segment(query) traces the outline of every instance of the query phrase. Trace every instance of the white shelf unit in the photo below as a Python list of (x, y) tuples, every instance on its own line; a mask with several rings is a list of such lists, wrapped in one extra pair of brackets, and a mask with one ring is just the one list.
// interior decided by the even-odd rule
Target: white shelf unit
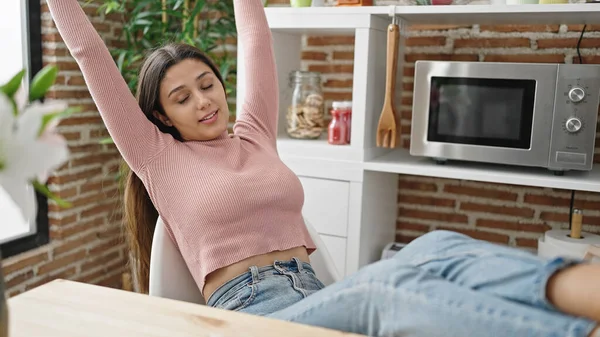
[(495, 183), (564, 189), (570, 189), (596, 192), (600, 192), (600, 167), (588, 172), (580, 171), (567, 172), (564, 176), (556, 176), (547, 169), (539, 168), (494, 165), (485, 163), (459, 162), (449, 161), (441, 166), (430, 159), (412, 156), (404, 149), (397, 149), (377, 158), (365, 162), (363, 166), (366, 171), (387, 172), (391, 173), (466, 180)]
[[(394, 13), (405, 24), (588, 24), (600, 22), (600, 7), (592, 4), (563, 4), (558, 5), (513, 5), (503, 6), (479, 5), (445, 6), (310, 7), (306, 8), (274, 7), (264, 9), (273, 34), (280, 90), (280, 105), (278, 150), (283, 161), (299, 176), (305, 191), (304, 214), (321, 235), (332, 254), (339, 271), (346, 275), (354, 272), (360, 267), (379, 259), (385, 245), (394, 240), (396, 225), (398, 174), (406, 174), (532, 186), (570, 189), (600, 192), (600, 164), (591, 172), (568, 172), (563, 176), (554, 176), (549, 170), (530, 168), (505, 167), (483, 164), (449, 162), (445, 165), (437, 165), (431, 160), (409, 156), (408, 150), (376, 148), (375, 133), (384, 97), (387, 27), (391, 21), (390, 13)], [(354, 35), (355, 43), (352, 96), (353, 100), (352, 133), (351, 145), (343, 146), (328, 145), (324, 137), (316, 141), (290, 139), (285, 133), (285, 113), (287, 109), (288, 73), (301, 68), (302, 34), (321, 35)], [(238, 45), (238, 83), (244, 83), (243, 52)], [(400, 81), (403, 61), (403, 42), (401, 38), (398, 71)], [(238, 102), (244, 98), (244, 86), (238, 86)]]
[[(265, 8), (271, 29), (292, 29), (301, 30), (305, 28), (328, 29), (334, 30), (362, 27), (374, 17), (390, 21), (389, 12), (395, 13), (397, 17), (410, 24), (500, 24), (591, 24), (598, 23), (600, 12), (600, 7), (593, 4), (530, 4), (528, 5), (461, 5), (439, 6), (378, 6), (356, 7), (307, 7), (303, 8), (281, 7)], [(315, 19), (307, 20), (310, 16)]]

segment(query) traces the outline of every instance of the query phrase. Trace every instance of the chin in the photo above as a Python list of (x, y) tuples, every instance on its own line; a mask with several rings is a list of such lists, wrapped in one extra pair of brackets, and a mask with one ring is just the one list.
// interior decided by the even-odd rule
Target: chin
[(220, 118), (211, 125), (199, 125), (197, 130), (194, 132), (193, 139), (200, 141), (207, 141), (212, 140), (221, 136), (228, 131), (228, 116), (218, 116), (222, 118)]
[(207, 132), (204, 132), (203, 135), (207, 140), (211, 140), (216, 138), (220, 136), (224, 133), (227, 132), (227, 123), (223, 123), (220, 125), (216, 125)]

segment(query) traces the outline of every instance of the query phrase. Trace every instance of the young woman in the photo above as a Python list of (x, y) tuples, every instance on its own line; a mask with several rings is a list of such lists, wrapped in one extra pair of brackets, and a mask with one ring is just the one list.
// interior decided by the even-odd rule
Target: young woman
[(138, 275), (142, 291), (147, 291), (149, 257), (153, 230), (158, 214), (164, 219), (167, 228), (210, 306), (359, 333), (380, 336), (594, 336), (600, 316), (600, 266), (562, 259), (546, 261), (519, 250), (475, 240), (453, 232), (435, 231), (414, 241), (392, 259), (377, 262), (340, 282), (325, 288), (311, 269), (309, 255), (315, 248), (302, 219), (303, 189), (297, 177), (280, 161), (276, 149), (276, 133), (278, 113), (278, 87), (271, 35), (260, 0), (234, 0), (238, 37), (243, 41), (247, 78), (244, 84), (247, 94), (231, 136), (227, 133), (228, 109), (223, 81), (215, 65), (197, 49), (183, 44), (170, 44), (151, 52), (141, 68), (137, 99), (132, 96), (108, 51), (76, 0), (47, 0), (51, 13), (66, 44), (82, 70), (88, 87), (105, 123), (121, 154), (132, 170), (128, 178), (125, 200), (130, 246), (139, 265)]

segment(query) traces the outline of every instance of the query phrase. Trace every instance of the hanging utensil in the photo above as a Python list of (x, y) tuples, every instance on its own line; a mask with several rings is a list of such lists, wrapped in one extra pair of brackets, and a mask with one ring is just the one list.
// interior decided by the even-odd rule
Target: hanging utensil
[(396, 16), (393, 16), (392, 22), (388, 27), (387, 46), (386, 83), (384, 103), (380, 117), (377, 132), (377, 138), (376, 143), (377, 147), (395, 148), (397, 143), (398, 136), (397, 129), (395, 101), (396, 76), (398, 61), (399, 27)]

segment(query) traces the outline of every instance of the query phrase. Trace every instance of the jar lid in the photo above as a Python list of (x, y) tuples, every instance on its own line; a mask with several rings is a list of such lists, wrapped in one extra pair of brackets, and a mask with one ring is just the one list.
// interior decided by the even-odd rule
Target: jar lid
[(343, 107), (344, 106), (344, 102), (340, 101), (333, 101), (332, 104), (332, 108), (334, 109), (338, 109)]
[(320, 78), (320, 75), (322, 75), (318, 72), (304, 71), (300, 70), (296, 70), (289, 73), (290, 78)]
[(335, 109), (348, 108), (352, 108), (352, 101), (333, 101), (332, 104), (332, 108)]

